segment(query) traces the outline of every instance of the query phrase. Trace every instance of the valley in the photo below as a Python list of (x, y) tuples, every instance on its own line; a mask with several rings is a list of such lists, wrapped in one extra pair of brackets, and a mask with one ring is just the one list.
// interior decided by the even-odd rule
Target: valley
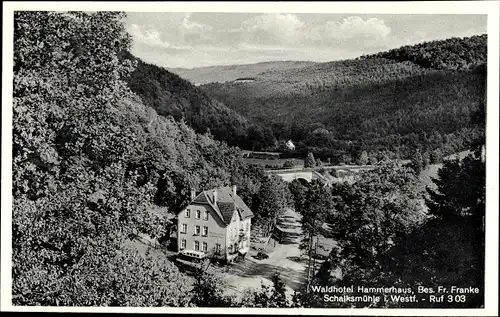
[[(292, 157), (303, 158), (309, 151), (322, 160), (330, 159), (338, 163), (353, 163), (364, 150), (372, 160), (376, 160), (381, 151), (392, 158), (411, 159), (416, 150), (438, 159), (471, 146), (482, 134), (482, 128), (473, 121), (473, 117), (484, 108), (485, 84), (485, 48), (486, 35), (467, 38), (429, 42), (350, 60), (321, 63), (297, 62), (275, 62), (183, 70), (179, 70), (180, 76), (197, 83), (203, 83), (199, 87), (211, 98), (219, 101), (247, 119), (253, 126), (247, 134), (250, 142), (240, 142), (238, 146), (248, 149), (276, 151), (289, 139), (297, 145), (296, 153)], [(254, 81), (237, 83), (233, 81), (241, 77), (253, 77)], [(453, 55), (444, 55), (445, 51), (452, 51)], [(211, 74), (217, 74), (218, 78), (213, 78)], [(251, 140), (260, 140), (254, 144)]]

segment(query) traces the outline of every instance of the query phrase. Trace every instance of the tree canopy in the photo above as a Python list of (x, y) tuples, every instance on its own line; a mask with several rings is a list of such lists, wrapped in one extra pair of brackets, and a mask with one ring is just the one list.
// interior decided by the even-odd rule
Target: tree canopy
[(393, 159), (410, 159), (418, 148), (422, 154), (441, 150), (443, 156), (468, 149), (484, 132), (484, 125), (471, 123), (471, 119), (481, 106), (486, 89), (486, 65), (487, 35), (457, 38), (418, 44), (355, 59), (302, 65), (279, 66), (276, 70), (263, 70), (253, 82), (241, 84), (232, 82), (207, 84), (200, 86), (210, 97), (218, 100), (245, 117), (252, 123), (270, 127), (275, 138), (281, 143), (293, 139), (297, 150), (285, 154), (291, 157), (305, 157), (309, 151), (324, 161), (329, 158), (335, 162), (351, 163), (345, 161), (346, 154), (356, 159), (363, 150), (373, 160), (379, 152), (385, 152)]
[[(259, 190), (264, 171), (242, 163), (240, 151), (214, 139), (209, 135), (196, 134), (185, 122), (178, 122), (172, 117), (160, 116), (129, 90), (126, 80), (134, 70), (135, 62), (119, 57), (130, 48), (130, 39), (123, 26), (124, 14), (116, 12), (16, 12), (14, 31), (13, 178), (13, 300), (17, 305), (131, 305), (135, 306), (164, 305), (181, 306), (190, 304), (189, 284), (186, 279), (162, 252), (149, 256), (131, 243), (140, 232), (159, 239), (167, 233), (170, 225), (168, 213), (175, 213), (188, 202), (190, 189), (203, 190), (219, 186), (238, 185), (240, 194), (250, 204)], [(162, 212), (155, 211), (154, 205), (165, 206)]]

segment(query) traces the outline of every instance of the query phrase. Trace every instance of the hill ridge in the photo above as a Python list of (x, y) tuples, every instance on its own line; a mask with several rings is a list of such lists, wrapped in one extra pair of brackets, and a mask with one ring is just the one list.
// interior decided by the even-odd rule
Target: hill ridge
[[(310, 151), (323, 159), (341, 157), (347, 153), (353, 159), (365, 150), (374, 154), (383, 150), (394, 156), (409, 158), (418, 148), (424, 152), (443, 151), (447, 154), (462, 150), (484, 131), (484, 127), (472, 123), (472, 117), (485, 105), (487, 35), (460, 38), (455, 38), (409, 46), (354, 59), (313, 64), (297, 68), (270, 70), (262, 72), (252, 81), (237, 83), (230, 82), (205, 84), (200, 86), (211, 98), (219, 100), (251, 121), (272, 127), (273, 135), (280, 144), (290, 138), (296, 143), (298, 156), (304, 156)], [(429, 135), (433, 135), (434, 140), (429, 140)]]

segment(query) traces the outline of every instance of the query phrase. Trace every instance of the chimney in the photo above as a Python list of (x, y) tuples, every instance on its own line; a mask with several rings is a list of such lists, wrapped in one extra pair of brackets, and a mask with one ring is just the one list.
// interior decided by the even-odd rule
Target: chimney
[(234, 185), (233, 184), (232, 189), (233, 196), (236, 196), (237, 194), (237, 187), (238, 186)]
[(217, 201), (217, 191), (215, 188), (213, 194), (214, 203), (218, 202)]
[(191, 200), (195, 200), (194, 199), (196, 196), (196, 192), (194, 188), (191, 188)]

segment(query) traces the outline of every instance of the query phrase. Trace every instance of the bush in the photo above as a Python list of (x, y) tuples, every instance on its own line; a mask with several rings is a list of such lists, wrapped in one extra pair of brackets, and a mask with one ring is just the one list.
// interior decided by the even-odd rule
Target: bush
[(293, 161), (289, 160), (285, 161), (283, 164), (283, 168), (291, 168), (295, 167), (295, 163)]

